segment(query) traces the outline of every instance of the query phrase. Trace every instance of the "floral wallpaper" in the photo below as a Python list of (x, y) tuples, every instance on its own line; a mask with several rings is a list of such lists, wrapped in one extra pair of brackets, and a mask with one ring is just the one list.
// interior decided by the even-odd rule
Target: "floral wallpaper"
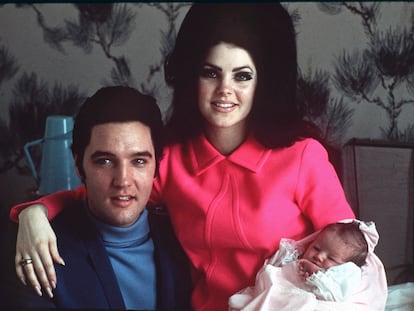
[[(182, 2), (128, 3), (62, 3), (0, 4), (0, 184), (2, 188), (1, 208), (6, 209), (17, 202), (24, 200), (27, 189), (35, 187), (23, 150), (24, 144), (43, 136), (46, 117), (55, 114), (75, 115), (84, 98), (104, 85), (120, 84), (132, 86), (156, 97), (165, 118), (168, 118), (171, 92), (163, 81), (163, 61), (173, 46), (177, 30), (190, 4)], [(414, 2), (285, 2), (285, 6), (293, 16), (297, 31), (300, 77), (298, 85), (298, 94), (309, 119), (320, 127), (327, 143), (339, 150), (348, 139), (355, 137), (414, 143)], [(35, 156), (39, 165), (40, 149)]]

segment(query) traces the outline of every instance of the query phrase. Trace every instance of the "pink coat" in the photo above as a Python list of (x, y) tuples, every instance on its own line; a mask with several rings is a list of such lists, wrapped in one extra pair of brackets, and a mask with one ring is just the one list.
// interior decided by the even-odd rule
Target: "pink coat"
[(256, 273), (263, 264), (263, 259), (273, 254), (278, 247), (281, 237), (300, 239), (330, 223), (346, 218), (355, 218), (345, 198), (343, 190), (333, 167), (329, 162), (326, 150), (316, 140), (308, 139), (295, 143), (292, 147), (277, 149), (266, 149), (251, 137), (229, 156), (223, 156), (210, 144), (203, 135), (183, 145), (175, 145), (167, 147), (160, 168), (160, 174), (155, 183), (151, 203), (167, 205), (176, 234), (193, 265), (194, 288), (192, 302), (194, 310), (226, 310), (228, 298), (235, 292), (254, 283)]

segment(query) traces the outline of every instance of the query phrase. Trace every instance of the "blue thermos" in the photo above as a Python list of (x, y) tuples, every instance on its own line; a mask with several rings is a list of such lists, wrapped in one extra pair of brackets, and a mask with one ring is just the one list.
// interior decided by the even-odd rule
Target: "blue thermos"
[[(45, 130), (43, 138), (30, 142), (26, 143), (24, 147), (24, 151), (33, 175), (36, 181), (38, 188), (38, 193), (41, 195), (52, 193), (61, 190), (75, 189), (81, 182), (76, 174), (73, 157), (71, 151), (73, 123), (73, 118), (68, 116), (56, 115), (47, 117)], [(30, 148), (42, 143), (42, 155), (39, 173), (37, 172), (30, 154)]]

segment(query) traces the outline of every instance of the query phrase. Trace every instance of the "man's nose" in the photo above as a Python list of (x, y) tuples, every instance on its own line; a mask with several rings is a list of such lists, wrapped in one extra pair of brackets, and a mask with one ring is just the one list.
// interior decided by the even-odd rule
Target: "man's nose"
[(118, 187), (126, 187), (130, 185), (131, 184), (130, 175), (130, 171), (128, 166), (124, 164), (121, 164), (116, 167), (113, 181), (114, 185)]

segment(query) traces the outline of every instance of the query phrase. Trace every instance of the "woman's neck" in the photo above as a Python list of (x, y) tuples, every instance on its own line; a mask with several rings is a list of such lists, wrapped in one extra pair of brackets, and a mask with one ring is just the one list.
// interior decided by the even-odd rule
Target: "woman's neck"
[(246, 126), (241, 127), (221, 128), (212, 127), (208, 127), (204, 130), (206, 137), (209, 141), (221, 154), (225, 155), (229, 155), (239, 147), (245, 140), (248, 134), (248, 130)]

